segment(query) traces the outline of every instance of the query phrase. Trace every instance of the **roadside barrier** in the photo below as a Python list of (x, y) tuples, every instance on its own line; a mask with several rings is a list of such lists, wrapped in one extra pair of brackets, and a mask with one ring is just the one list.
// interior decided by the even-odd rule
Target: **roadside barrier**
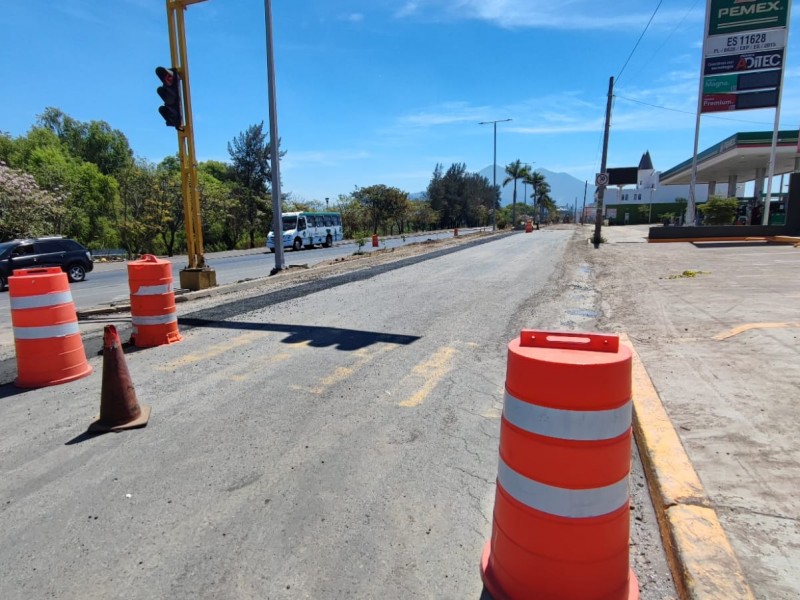
[(89, 375), (93, 371), (87, 360), (67, 276), (60, 268), (18, 269), (8, 279), (12, 325), (14, 334), (18, 376), (15, 381), (15, 385), (22, 388), (36, 388), (69, 382)]
[(104, 432), (117, 431), (147, 426), (151, 410), (149, 406), (140, 406), (138, 402), (116, 328), (112, 325), (106, 325), (104, 329), (103, 364), (100, 415), (89, 427), (88, 432)]
[(133, 331), (130, 339), (137, 348), (152, 347), (177, 342), (182, 339), (178, 329), (171, 263), (151, 255), (143, 255), (140, 260), (128, 262), (128, 273)]
[(632, 386), (630, 349), (620, 345), (618, 336), (584, 333), (563, 333), (523, 330), (518, 338), (509, 342), (505, 396), (500, 435), (498, 472), (492, 535), (484, 549), (480, 569), (486, 588), (496, 600), (540, 598), (551, 600), (639, 600), (638, 581), (629, 566), (629, 498), (628, 479), (631, 461)]

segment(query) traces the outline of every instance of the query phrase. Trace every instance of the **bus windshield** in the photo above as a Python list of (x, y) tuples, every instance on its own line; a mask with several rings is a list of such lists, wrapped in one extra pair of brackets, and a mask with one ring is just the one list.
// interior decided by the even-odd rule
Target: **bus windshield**
[(288, 216), (283, 214), (282, 219), (282, 225), (283, 231), (286, 231), (296, 229), (297, 225), (297, 216), (295, 215)]

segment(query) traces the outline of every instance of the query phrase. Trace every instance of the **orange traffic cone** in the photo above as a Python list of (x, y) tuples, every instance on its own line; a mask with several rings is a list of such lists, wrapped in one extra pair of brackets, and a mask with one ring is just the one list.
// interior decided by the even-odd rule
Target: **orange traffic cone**
[(149, 406), (139, 406), (116, 328), (112, 325), (106, 325), (104, 329), (103, 368), (100, 415), (89, 427), (89, 432), (108, 432), (147, 426), (151, 410)]

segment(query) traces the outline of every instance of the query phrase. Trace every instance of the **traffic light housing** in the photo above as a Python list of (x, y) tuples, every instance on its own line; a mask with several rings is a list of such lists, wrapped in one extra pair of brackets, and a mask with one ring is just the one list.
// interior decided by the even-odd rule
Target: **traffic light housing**
[(181, 88), (180, 81), (180, 77), (175, 69), (167, 69), (163, 67), (157, 67), (155, 72), (163, 85), (157, 88), (157, 92), (165, 104), (159, 107), (159, 112), (164, 119), (166, 126), (174, 127), (182, 132), (183, 128)]

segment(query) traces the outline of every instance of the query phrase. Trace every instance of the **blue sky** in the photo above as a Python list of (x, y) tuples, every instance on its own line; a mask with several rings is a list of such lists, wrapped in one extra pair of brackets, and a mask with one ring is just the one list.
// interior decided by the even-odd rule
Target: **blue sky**
[[(279, 132), (286, 155), (282, 162), (283, 190), (305, 200), (332, 198), (361, 186), (383, 183), (414, 193), (425, 190), (436, 163), (463, 162), (473, 172), (492, 164), (492, 126), (479, 121), (512, 118), (498, 125), (497, 164), (504, 165), (515, 159), (592, 182), (600, 164), (604, 115), (609, 77), (617, 75), (608, 166), (635, 166), (646, 149), (650, 151), (656, 169), (663, 171), (692, 156), (705, 0), (664, 0), (627, 66), (626, 61), (656, 8), (659, 0), (560, 0), (273, 0)], [(170, 66), (165, 3), (159, 0), (30, 0), (6, 3), (0, 17), (0, 54), (5, 83), (0, 99), (0, 131), (23, 136), (46, 106), (57, 107), (79, 121), (103, 120), (126, 134), (136, 155), (156, 162), (177, 151), (176, 135), (159, 117), (155, 66)], [(264, 3), (259, 0), (210, 0), (187, 7), (186, 24), (197, 159), (228, 160), (227, 143), (250, 125), (268, 120)], [(700, 149), (715, 143), (737, 131), (772, 130), (773, 109), (702, 117)], [(791, 22), (780, 128), (793, 129), (800, 125), (800, 58), (797, 16)]]

